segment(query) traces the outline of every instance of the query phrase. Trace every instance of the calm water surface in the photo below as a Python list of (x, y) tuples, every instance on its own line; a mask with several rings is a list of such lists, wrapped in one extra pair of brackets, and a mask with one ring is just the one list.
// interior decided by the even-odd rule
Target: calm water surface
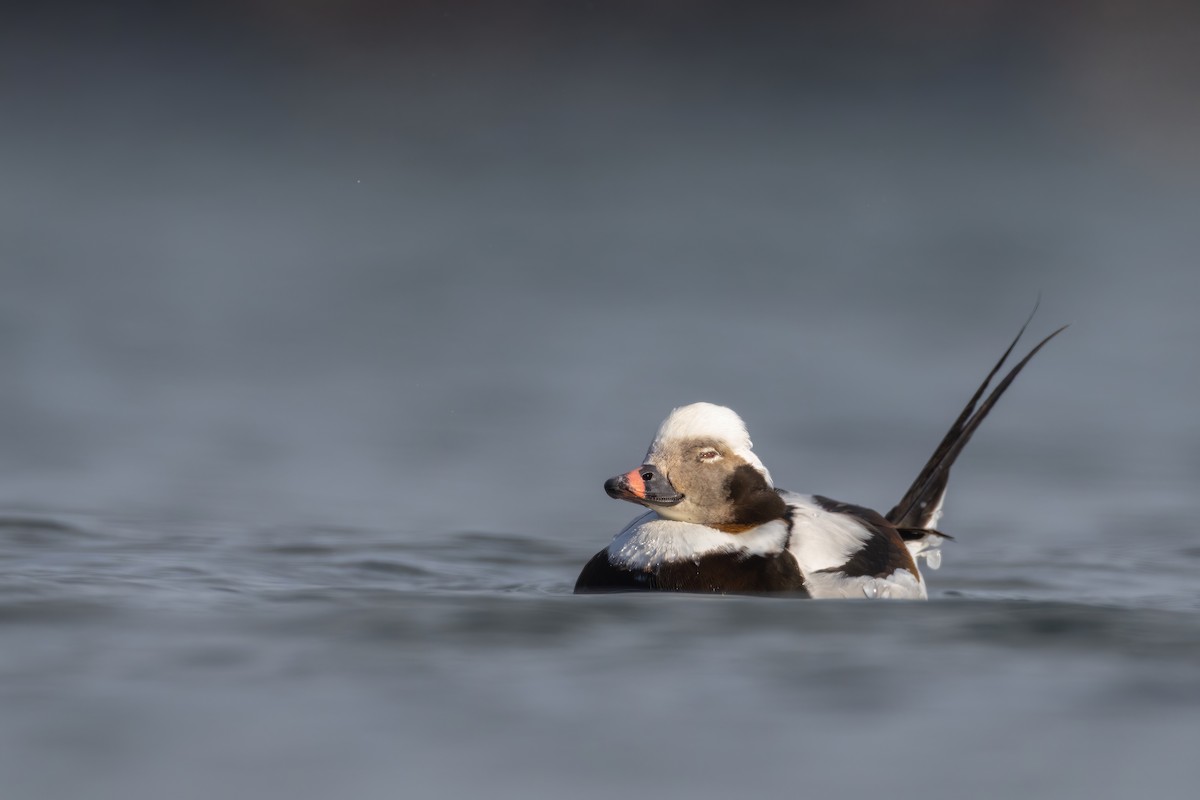
[[(678, 596), (573, 597), (569, 587), (588, 550), (562, 537), (292, 526), (238, 528), (92, 516), (4, 517), (0, 618), (3, 717), (0, 769), (10, 793), (26, 797), (199, 797), (221, 792), (260, 797), (382, 796), (600, 796), (648, 790), (705, 797), (791, 785), (800, 775), (812, 791), (871, 792), (884, 775), (906, 776), (896, 793), (1004, 797), (1035, 787), (1065, 797), (1126, 797), (1151, 778), (1163, 790), (1182, 790), (1200, 776), (1193, 753), (1200, 703), (1200, 596), (1194, 582), (1200, 554), (1197, 546), (1104, 547), (1086, 554), (1053, 545), (1025, 550), (956, 542), (925, 603), (822, 602)], [(1002, 539), (1006, 531), (975, 529), (980, 541)]]

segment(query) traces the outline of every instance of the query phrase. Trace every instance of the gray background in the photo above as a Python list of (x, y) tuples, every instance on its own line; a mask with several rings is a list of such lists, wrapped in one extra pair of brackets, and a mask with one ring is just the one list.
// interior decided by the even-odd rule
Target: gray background
[[(5, 569), (5, 796), (330, 796), (599, 796), (646, 789), (695, 795), (846, 788), (928, 796), (1122, 796), (1195, 784), (1196, 660), (1197, 365), (1200, 227), (1200, 19), (1186, 4), (941, 2), (760, 5), (704, 2), (482, 4), (246, 0), (190, 4), (56, 4), (6, 9), (0, 32), (0, 479)], [(956, 468), (944, 528), (959, 537), (930, 581), (937, 608), (796, 605), (680, 598), (575, 599), (566, 595), (578, 569), (635, 511), (604, 496), (602, 480), (635, 465), (670, 407), (703, 399), (737, 408), (779, 485), (885, 509), (894, 503), (1041, 293), (1032, 336), (1073, 323), (1025, 372)]]

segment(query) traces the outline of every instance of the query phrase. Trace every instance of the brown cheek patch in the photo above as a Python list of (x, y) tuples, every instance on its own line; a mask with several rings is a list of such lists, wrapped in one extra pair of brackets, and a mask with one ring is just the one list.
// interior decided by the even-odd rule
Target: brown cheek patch
[(728, 500), (733, 510), (732, 520), (734, 524), (753, 527), (771, 520), (783, 518), (786, 512), (786, 504), (776, 491), (768, 485), (762, 474), (747, 464), (742, 464), (734, 469), (727, 480), (725, 486)]

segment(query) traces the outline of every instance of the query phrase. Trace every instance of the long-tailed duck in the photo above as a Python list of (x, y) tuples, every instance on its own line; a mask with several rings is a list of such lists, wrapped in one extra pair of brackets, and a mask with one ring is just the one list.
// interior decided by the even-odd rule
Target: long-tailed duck
[(575, 593), (659, 590), (684, 592), (791, 595), (796, 597), (925, 599), (928, 591), (916, 561), (923, 559), (931, 570), (940, 566), (942, 541), (949, 537), (935, 529), (941, 514), (950, 468), (980, 423), (1030, 359), (1067, 326), (1050, 333), (1010, 370), (980, 405), (979, 401), (1028, 326), (1028, 319), (999, 361), (988, 374), (899, 503), (884, 516), (868, 508), (775, 488), (769, 472), (756, 455), (742, 419), (729, 408), (700, 402), (674, 409), (661, 425), (641, 466), (605, 482), (608, 495), (649, 507), (585, 565), (575, 585)]

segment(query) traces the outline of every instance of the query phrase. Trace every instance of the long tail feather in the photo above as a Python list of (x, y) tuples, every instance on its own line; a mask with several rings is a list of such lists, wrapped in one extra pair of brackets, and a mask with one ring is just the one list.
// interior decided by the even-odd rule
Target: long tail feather
[(898, 527), (921, 528), (929, 527), (939, 508), (945, 491), (951, 466), (990, 410), (1024, 367), (1043, 346), (1068, 327), (1064, 325), (1039, 342), (1022, 360), (1011, 369), (976, 410), (975, 406), (1013, 350), (1032, 318), (1032, 312), (1010, 345), (976, 391), (900, 502), (887, 515), (887, 519)]
[[(1039, 296), (1030, 314), (1008, 347), (986, 376), (926, 463), (918, 476), (897, 506), (890, 511), (887, 518), (897, 525), (923, 529), (931, 523), (930, 516), (934, 514), (940, 500), (941, 491), (926, 491), (926, 501), (918, 505), (917, 494), (930, 478), (934, 471), (961, 434), (976, 405), (1021, 338), (1038, 309), (1040, 302)], [(911, 518), (902, 519), (901, 512), (911, 514)], [(941, 492), (945, 487), (946, 475), (942, 480)]]

